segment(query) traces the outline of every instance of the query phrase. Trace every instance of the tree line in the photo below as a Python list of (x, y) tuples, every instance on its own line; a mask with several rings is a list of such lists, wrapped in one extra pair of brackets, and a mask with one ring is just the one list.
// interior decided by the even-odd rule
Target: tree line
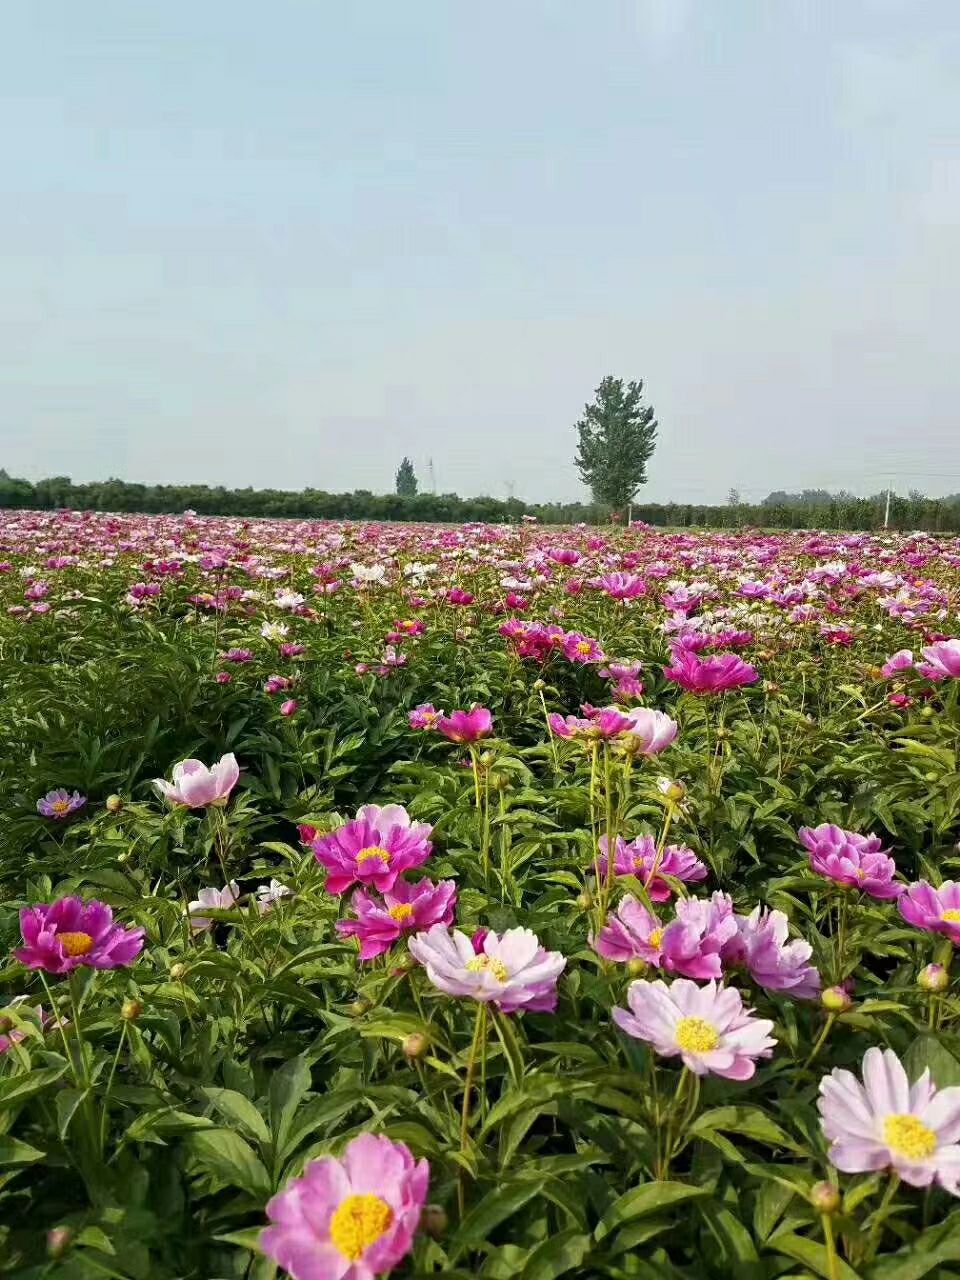
[[(311, 488), (295, 491), (198, 485), (145, 485), (114, 479), (79, 485), (62, 476), (32, 482), (12, 477), (0, 469), (0, 507), (18, 509), (67, 509), (174, 515), (190, 509), (202, 515), (270, 518), (393, 521), (515, 523), (529, 515), (541, 523), (606, 525), (623, 516), (606, 503), (529, 503), (514, 498), (503, 500), (487, 496), (464, 498), (452, 493), (376, 494), (365, 489), (339, 494)], [(661, 527), (768, 528), (786, 529), (823, 528), (870, 530), (883, 527), (886, 494), (863, 498), (846, 493), (799, 503), (796, 495), (776, 493), (756, 504), (729, 501), (725, 504), (633, 503), (632, 519)], [(890, 528), (904, 530), (921, 529), (937, 532), (960, 532), (960, 495), (933, 499), (914, 492), (890, 497)]]

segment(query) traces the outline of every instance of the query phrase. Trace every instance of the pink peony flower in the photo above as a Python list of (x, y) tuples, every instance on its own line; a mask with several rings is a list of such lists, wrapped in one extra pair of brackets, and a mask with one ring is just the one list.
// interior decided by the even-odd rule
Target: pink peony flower
[(649, 708), (640, 707), (630, 710), (627, 714), (631, 723), (629, 728), (624, 731), (623, 740), (625, 747), (633, 753), (648, 756), (659, 754), (673, 743), (679, 733), (679, 727), (676, 721), (661, 711)]
[(225, 806), (239, 777), (239, 769), (234, 753), (228, 753), (208, 769), (200, 760), (188, 759), (175, 764), (172, 772), (173, 784), (161, 779), (155, 779), (153, 784), (159, 794), (169, 802), (194, 809), (213, 805)]
[(436, 725), (437, 731), (455, 743), (470, 743), (490, 735), (492, 731), (492, 715), (488, 709), (474, 705), (469, 711), (457, 710), (448, 716), (442, 715)]
[(622, 899), (615, 915), (610, 917), (594, 943), (595, 949), (603, 958), (619, 963), (626, 963), (632, 959), (639, 958), (652, 965), (659, 966), (661, 962), (661, 947), (664, 930), (662, 923), (635, 898), (629, 896)]
[(15, 958), (30, 969), (41, 969), (49, 973), (64, 974), (82, 966), (104, 969), (130, 965), (142, 951), (144, 944), (144, 928), (129, 929), (114, 923), (112, 908), (98, 901), (83, 902), (79, 897), (66, 897), (49, 904), (42, 904), (19, 911), (23, 945), (14, 951)]
[(641, 597), (646, 595), (646, 584), (642, 577), (628, 573), (612, 572), (602, 576), (597, 580), (597, 584), (607, 595), (613, 599), (622, 601)]
[(408, 713), (408, 721), (411, 728), (419, 730), (436, 730), (439, 721), (445, 717), (445, 712), (435, 709), (432, 704), (427, 703), (419, 706)]
[(565, 635), (562, 646), (564, 654), (569, 661), (579, 664), (601, 663), (606, 659), (599, 642), (574, 631)]
[(809, 852), (810, 865), (813, 871), (830, 879), (842, 886), (860, 889), (879, 900), (899, 897), (905, 886), (895, 882), (896, 864), (881, 847), (881, 838), (847, 831), (832, 824), (822, 824), (814, 828), (800, 828), (799, 839)]
[(366, 805), (359, 810), (355, 819), (329, 834), (316, 836), (310, 842), (317, 861), (327, 869), (326, 889), (332, 894), (341, 894), (355, 883), (371, 885), (383, 894), (392, 890), (400, 874), (425, 862), (433, 850), (430, 842), (431, 826), (412, 822), (405, 809), (399, 805)]
[(270, 1225), (260, 1233), (260, 1249), (294, 1280), (372, 1280), (393, 1270), (411, 1250), (428, 1189), (429, 1166), (425, 1158), (416, 1163), (407, 1146), (383, 1136), (362, 1133), (348, 1144), (342, 1159), (326, 1157), (309, 1162), (301, 1177), (293, 1180), (268, 1202), (266, 1210)]
[(712, 981), (702, 986), (681, 977), (669, 985), (662, 981), (639, 980), (632, 983), (626, 992), (629, 1011), (618, 1007), (613, 1010), (614, 1021), (627, 1034), (651, 1044), (658, 1055), (667, 1057), (680, 1056), (685, 1066), (697, 1075), (714, 1074), (730, 1079), (747, 1080), (754, 1076), (757, 1059), (770, 1057), (776, 1042), (769, 1034), (773, 1027), (773, 1021), (755, 1018), (751, 1010), (743, 1006), (740, 994), (736, 989), (719, 987)]
[(730, 896), (718, 891), (709, 899), (686, 898), (677, 902), (676, 917), (664, 930), (660, 943), (662, 966), (666, 971), (701, 980), (721, 977), (723, 970), (721, 956), (723, 949), (738, 932)]
[(204, 909), (226, 910), (235, 906), (240, 895), (240, 890), (237, 881), (231, 881), (221, 889), (205, 888), (201, 890), (197, 899), (189, 903), (188, 908), (191, 930), (195, 933), (211, 929), (216, 921), (201, 914)]
[(281, 703), (279, 710), (281, 715), (285, 717), (290, 717), (294, 715), (299, 708), (299, 702), (294, 699), (288, 699)]
[(453, 923), (457, 894), (454, 881), (444, 881), (437, 884), (425, 879), (414, 885), (398, 878), (392, 890), (379, 898), (360, 888), (352, 897), (351, 906), (359, 918), (339, 921), (336, 927), (340, 937), (357, 937), (360, 941), (360, 960), (370, 960), (390, 949), (406, 932), (427, 930), (435, 924), (449, 926)]
[(812, 946), (800, 938), (788, 943), (789, 925), (786, 915), (782, 911), (762, 909), (759, 905), (748, 915), (735, 915), (737, 933), (722, 947), (721, 958), (724, 969), (746, 968), (754, 982), (767, 990), (788, 992), (795, 999), (813, 999), (819, 994), (821, 983), (817, 969), (808, 963), (812, 953)]
[(905, 671), (913, 668), (914, 664), (913, 653), (908, 649), (901, 649), (889, 657), (881, 669), (884, 676), (889, 679), (894, 677)]
[(893, 1050), (871, 1047), (863, 1057), (862, 1082), (850, 1071), (837, 1068), (821, 1080), (818, 1105), (823, 1132), (830, 1142), (828, 1157), (837, 1170), (848, 1173), (892, 1171), (912, 1186), (925, 1187), (935, 1182), (952, 1194), (960, 1197), (960, 1087), (937, 1089), (927, 1069), (911, 1086), (901, 1061)]
[(62, 788), (49, 792), (37, 801), (36, 806), (39, 815), (63, 821), (84, 807), (87, 802), (86, 797), (76, 790), (71, 793)]
[(447, 994), (493, 1004), (505, 1014), (525, 1010), (536, 1012), (554, 1012), (557, 1002), (556, 982), (567, 963), (560, 953), (544, 950), (534, 932), (521, 928), (510, 929), (500, 936), (490, 930), (483, 936), (481, 952), (475, 952), (473, 941), (460, 931), (450, 931), (441, 923), (409, 940), (410, 953), (424, 965), (432, 984)]
[(718, 654), (702, 659), (689, 648), (678, 648), (673, 651), (673, 665), (664, 669), (664, 674), (687, 691), (699, 694), (716, 693), (755, 683), (759, 678), (757, 670), (733, 653)]
[(926, 665), (939, 678), (953, 677), (960, 678), (960, 638), (951, 638), (933, 644), (922, 649), (921, 653)]
[[(672, 897), (673, 891), (665, 876), (688, 883), (702, 882), (708, 876), (707, 868), (687, 846), (670, 845), (665, 848), (658, 862), (656, 841), (649, 835), (643, 835), (628, 843), (618, 836), (613, 871), (617, 875), (633, 875), (643, 883), (651, 900), (657, 903), (666, 902)], [(608, 841), (606, 836), (601, 836), (598, 842), (600, 851), (598, 866), (601, 878), (606, 878)]]
[(960, 882), (946, 881), (937, 888), (922, 880), (909, 886), (899, 898), (898, 905), (901, 914), (906, 921), (918, 928), (946, 936), (955, 945), (960, 945)]

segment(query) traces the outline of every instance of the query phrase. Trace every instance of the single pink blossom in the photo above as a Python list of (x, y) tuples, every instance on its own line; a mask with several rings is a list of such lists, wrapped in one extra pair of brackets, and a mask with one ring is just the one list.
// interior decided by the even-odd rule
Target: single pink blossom
[(400, 805), (377, 806), (371, 804), (361, 808), (354, 819), (332, 833), (314, 836), (310, 843), (318, 862), (328, 870), (326, 888), (330, 893), (341, 894), (355, 883), (372, 886), (381, 893), (390, 892), (403, 871), (422, 865), (429, 857), (433, 847), (429, 839), (432, 829), (429, 825), (412, 822), (406, 810)]
[(104, 969), (130, 965), (142, 951), (144, 944), (144, 928), (130, 929), (114, 923), (112, 909), (104, 903), (94, 900), (87, 902), (73, 896), (60, 899), (50, 904), (41, 904), (20, 910), (21, 931), (24, 945), (14, 951), (15, 958), (30, 969), (41, 969), (49, 973), (64, 974), (82, 966)]
[(524, 928), (509, 929), (502, 936), (488, 930), (483, 939), (481, 952), (476, 953), (472, 940), (459, 931), (438, 924), (409, 940), (410, 953), (425, 966), (430, 982), (446, 994), (493, 1004), (505, 1014), (524, 1010), (535, 1012), (554, 1012), (557, 1002), (557, 981), (567, 961), (560, 953), (548, 951), (542, 947), (536, 934)]
[(357, 890), (351, 899), (351, 907), (357, 916), (357, 920), (343, 920), (337, 923), (337, 932), (342, 937), (357, 937), (360, 941), (359, 959), (367, 961), (387, 951), (404, 933), (425, 931), (435, 924), (449, 925), (453, 923), (457, 894), (454, 881), (432, 882), (426, 879), (413, 884), (398, 878), (392, 889), (380, 898), (362, 889)]
[(758, 985), (769, 991), (782, 991), (797, 999), (813, 999), (820, 993), (821, 981), (817, 969), (809, 963), (813, 947), (803, 939), (788, 941), (789, 925), (787, 916), (782, 911), (762, 909), (759, 905), (748, 915), (738, 914), (734, 917), (737, 931), (724, 945), (721, 952), (721, 960), (725, 971), (735, 968), (745, 968)]
[(188, 759), (175, 764), (172, 772), (173, 784), (155, 778), (153, 786), (170, 803), (183, 805), (190, 808), (200, 808), (213, 805), (222, 806), (226, 804), (239, 776), (239, 769), (234, 753), (228, 753), (208, 769), (200, 760)]
[(619, 963), (626, 963), (632, 959), (641, 959), (647, 963), (659, 967), (661, 960), (661, 947), (664, 930), (662, 922), (633, 897), (627, 896), (621, 900), (615, 915), (611, 915), (594, 943), (595, 949), (603, 958)]
[(927, 667), (939, 678), (960, 678), (960, 638), (951, 638), (933, 644), (922, 649), (921, 653)]
[(489, 736), (492, 731), (492, 715), (488, 709), (474, 705), (469, 711), (457, 710), (446, 716), (441, 716), (436, 725), (437, 731), (455, 743), (470, 743)]
[(213, 919), (202, 914), (204, 909), (228, 910), (235, 906), (240, 896), (239, 884), (233, 880), (221, 889), (209, 887), (200, 890), (198, 898), (188, 903), (188, 914), (192, 932), (201, 932), (212, 928), (215, 922)]
[[(657, 859), (657, 843), (651, 835), (643, 835), (628, 843), (618, 836), (614, 861), (614, 874), (619, 875), (632, 875), (643, 883), (651, 900), (656, 903), (666, 902), (673, 896), (673, 890), (665, 877), (689, 883), (698, 883), (707, 878), (708, 869), (687, 846), (668, 845)], [(606, 879), (608, 841), (605, 835), (599, 838), (598, 870), (602, 879)]]
[(883, 665), (881, 669), (884, 676), (889, 679), (913, 668), (914, 660), (912, 651), (908, 649), (901, 649), (889, 657)]
[(756, 668), (745, 662), (734, 653), (718, 654), (702, 659), (689, 648), (676, 648), (673, 653), (673, 665), (664, 668), (664, 674), (687, 691), (698, 694), (706, 694), (722, 692), (738, 687), (755, 683), (760, 678)]
[(960, 946), (960, 882), (946, 881), (937, 888), (922, 880), (907, 887), (898, 900), (899, 911), (906, 921), (917, 928), (945, 936), (956, 946)]
[(800, 828), (799, 839), (808, 851), (811, 870), (845, 887), (857, 888), (880, 900), (896, 898), (904, 891), (905, 885), (895, 882), (896, 865), (877, 836), (866, 836), (825, 823), (813, 828)]
[(701, 980), (721, 977), (723, 970), (721, 956), (724, 948), (737, 933), (737, 924), (734, 916), (732, 901), (727, 894), (717, 891), (708, 899), (685, 898), (677, 902), (675, 919), (664, 929), (660, 944), (662, 966), (666, 971)]

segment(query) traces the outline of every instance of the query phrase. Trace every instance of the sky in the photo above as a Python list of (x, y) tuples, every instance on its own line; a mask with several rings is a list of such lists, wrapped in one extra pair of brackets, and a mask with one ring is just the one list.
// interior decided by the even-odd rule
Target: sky
[(389, 491), (401, 456), (412, 457), (423, 488), (439, 491), (564, 500), (586, 496), (574, 465), (575, 421), (603, 375), (642, 379), (661, 426), (643, 499), (702, 502), (804, 487), (960, 492), (960, 362), (955, 351), (960, 280), (960, 9), (955, 0), (519, 0), (363, 0), (202, 1), (52, 0), (6, 7), (0, 72), (0, 465), (14, 476)]

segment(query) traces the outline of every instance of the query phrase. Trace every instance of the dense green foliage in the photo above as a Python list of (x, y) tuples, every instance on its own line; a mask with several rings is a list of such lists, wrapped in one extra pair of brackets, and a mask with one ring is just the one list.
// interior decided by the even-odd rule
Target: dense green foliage
[(593, 401), (586, 404), (582, 416), (576, 424), (578, 439), (576, 462), (582, 479), (590, 488), (595, 500), (621, 512), (634, 500), (639, 487), (647, 480), (646, 466), (655, 449), (657, 426), (653, 408), (642, 403), (643, 381), (631, 381), (625, 385), (623, 379), (606, 376), (597, 387)]

